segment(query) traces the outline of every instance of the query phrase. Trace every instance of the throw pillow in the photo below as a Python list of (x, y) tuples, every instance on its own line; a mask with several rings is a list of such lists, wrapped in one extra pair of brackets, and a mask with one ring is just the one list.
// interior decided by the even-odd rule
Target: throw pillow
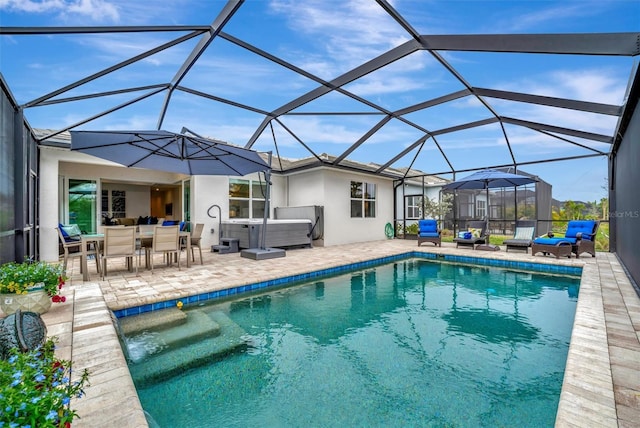
[(469, 228), (469, 231), (473, 237), (478, 238), (482, 237), (481, 236), (482, 229), (476, 228)]
[(469, 233), (467, 232), (462, 231), (458, 233), (458, 238), (464, 239), (466, 233)]
[(69, 225), (60, 225), (61, 230), (63, 235), (65, 238), (65, 240), (80, 240), (81, 231), (78, 225), (76, 224), (73, 224)]
[(471, 239), (473, 236), (472, 232), (465, 232), (464, 237), (464, 239)]

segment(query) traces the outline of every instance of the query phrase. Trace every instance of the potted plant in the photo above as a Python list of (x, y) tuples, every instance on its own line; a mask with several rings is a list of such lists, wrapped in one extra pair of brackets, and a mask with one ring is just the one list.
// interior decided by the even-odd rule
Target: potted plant
[(76, 381), (70, 381), (72, 366), (70, 361), (63, 360), (55, 357), (55, 338), (50, 338), (38, 349), (22, 352), (17, 348), (13, 348), (8, 359), (0, 359), (0, 426), (14, 427), (70, 427), (73, 420), (77, 415), (76, 411), (70, 408), (70, 402), (72, 398), (81, 398), (84, 394), (84, 387), (89, 386), (88, 381), (89, 372), (85, 369)]
[(67, 299), (59, 294), (66, 280), (62, 265), (52, 264), (42, 261), (27, 260), (23, 263), (9, 262), (0, 266), (0, 308), (7, 315), (14, 313), (18, 309), (39, 313), (43, 313), (49, 310), (52, 302), (63, 302)]

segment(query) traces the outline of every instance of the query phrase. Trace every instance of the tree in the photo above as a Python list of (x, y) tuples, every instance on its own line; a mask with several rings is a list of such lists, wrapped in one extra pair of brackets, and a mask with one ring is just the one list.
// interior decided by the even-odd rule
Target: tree
[(580, 219), (584, 217), (583, 213), (585, 209), (585, 205), (581, 203), (577, 203), (573, 201), (569, 200), (564, 203), (564, 209), (566, 216), (566, 220), (575, 220)]
[(441, 197), (440, 201), (433, 200), (428, 197), (420, 198), (418, 199), (418, 203), (420, 211), (420, 216), (423, 218), (443, 219), (446, 214), (451, 211), (453, 204), (453, 194), (449, 193), (443, 193)]

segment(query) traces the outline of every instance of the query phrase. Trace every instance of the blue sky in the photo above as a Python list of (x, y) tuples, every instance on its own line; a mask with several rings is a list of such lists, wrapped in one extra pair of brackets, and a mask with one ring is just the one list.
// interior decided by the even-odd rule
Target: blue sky
[[(409, 40), (409, 35), (372, 0), (335, 1), (331, 0), (246, 0), (223, 31), (324, 79), (332, 79)], [(633, 0), (593, 1), (459, 1), (397, 0), (390, 3), (421, 34), (579, 33), (584, 32), (640, 32), (640, 2)], [(471, 86), (622, 105), (635, 58), (627, 57), (461, 52), (440, 52)], [(184, 34), (163, 32), (86, 35), (0, 35), (0, 72), (21, 105)], [(215, 0), (131, 1), (0, 0), (0, 26), (210, 25), (227, 2)], [(315, 82), (219, 38), (215, 40), (182, 81), (181, 85), (270, 112), (319, 86)], [(346, 90), (392, 111), (460, 90), (464, 87), (426, 51), (419, 51), (344, 86)], [(201, 134), (244, 146), (263, 119), (261, 114), (176, 91), (161, 128), (179, 133), (183, 126)], [(340, 155), (381, 119), (379, 114), (360, 115), (302, 115), (281, 117), (282, 123), (315, 152)], [(138, 62), (59, 96), (64, 97), (170, 82), (197, 42), (195, 38)], [(552, 184), (555, 199), (598, 200), (605, 196), (606, 157), (522, 166)], [(512, 162), (500, 125), (495, 124), (440, 136), (437, 140), (455, 169), (469, 169)], [(488, 101), (500, 115), (609, 135), (613, 135), (618, 118), (494, 99)], [(140, 92), (25, 109), (25, 117), (34, 128), (60, 129), (138, 96)], [(515, 125), (504, 125), (518, 163), (593, 153), (584, 148)], [(362, 162), (384, 163), (424, 134), (394, 119), (347, 157)], [(406, 115), (408, 119), (435, 130), (490, 117), (476, 99), (468, 97)], [(76, 129), (156, 129), (164, 92), (84, 125)], [(371, 108), (336, 92), (302, 105), (296, 112), (374, 112)], [(450, 167), (430, 139), (416, 158), (413, 167), (429, 173), (447, 171)], [(278, 123), (273, 125), (280, 156), (292, 158), (309, 157), (310, 153)], [(273, 137), (268, 127), (252, 148), (258, 150), (274, 150)], [(574, 142), (606, 153), (609, 145), (571, 138)], [(392, 165), (397, 167), (408, 166), (415, 156), (414, 151)]]

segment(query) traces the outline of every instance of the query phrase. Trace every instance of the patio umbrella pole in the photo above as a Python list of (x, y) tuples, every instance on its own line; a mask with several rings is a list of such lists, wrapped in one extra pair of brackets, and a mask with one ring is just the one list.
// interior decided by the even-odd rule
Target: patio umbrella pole
[(245, 249), (241, 251), (241, 257), (249, 258), (255, 260), (260, 260), (285, 257), (286, 253), (284, 249), (274, 248), (266, 248), (266, 236), (268, 215), (270, 208), (271, 167), (272, 152), (268, 152), (268, 160), (269, 168), (264, 171), (266, 185), (265, 206), (262, 225), (259, 248), (255, 248)]

